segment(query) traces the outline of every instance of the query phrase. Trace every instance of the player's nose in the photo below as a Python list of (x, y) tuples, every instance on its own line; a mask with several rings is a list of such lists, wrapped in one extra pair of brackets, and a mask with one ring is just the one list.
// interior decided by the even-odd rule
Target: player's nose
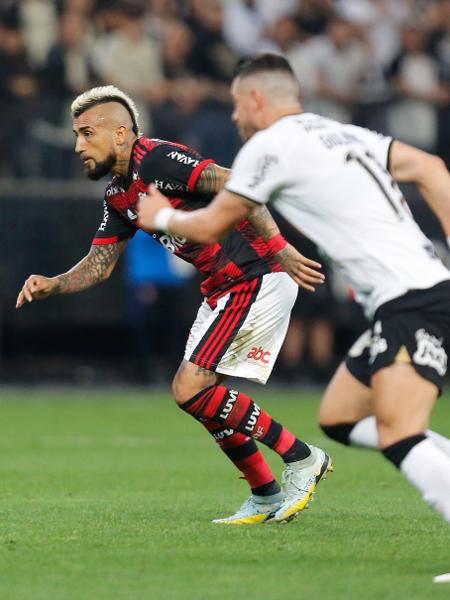
[(82, 152), (84, 148), (84, 144), (80, 137), (79, 137), (76, 139), (75, 150), (76, 153), (80, 153)]

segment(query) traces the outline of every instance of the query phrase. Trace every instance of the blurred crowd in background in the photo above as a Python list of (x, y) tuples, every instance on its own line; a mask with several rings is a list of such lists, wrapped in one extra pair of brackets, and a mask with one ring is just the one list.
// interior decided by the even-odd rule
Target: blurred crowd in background
[(448, 155), (450, 132), (450, 0), (226, 0), (2, 0), (0, 12), (0, 84), (2, 123), (0, 134), (0, 172), (25, 177), (42, 176), (56, 178), (80, 175), (80, 168), (74, 167), (69, 107), (74, 96), (92, 86), (113, 83), (130, 93), (139, 104), (143, 130), (148, 135), (182, 140), (223, 162), (230, 162), (236, 150), (237, 138), (229, 121), (230, 105), (228, 86), (237, 58), (261, 51), (282, 53), (289, 59), (301, 83), (305, 108), (346, 122), (351, 121), (389, 133), (424, 148)]
[[(450, 164), (450, 0), (2, 0), (0, 7), (0, 179), (38, 180), (41, 198), (52, 181), (78, 182), (85, 176), (73, 149), (74, 143), (69, 107), (75, 96), (94, 85), (115, 84), (133, 97), (140, 110), (141, 128), (147, 136), (179, 141), (229, 167), (241, 143), (231, 119), (229, 84), (238, 58), (264, 51), (284, 54), (300, 80), (304, 109), (377, 130), (438, 154)], [(184, 294), (186, 286), (199, 284), (188, 271), (172, 271), (166, 255), (138, 236), (124, 261), (123, 276), (130, 290), (125, 303), (134, 342), (130, 344), (140, 366), (132, 377), (152, 379), (151, 373), (163, 373), (167, 364), (179, 359), (186, 328), (195, 315), (195, 300), (191, 312), (178, 309), (172, 298)], [(312, 298), (300, 299), (278, 369), (286, 382), (306, 376), (321, 381), (329, 376), (342, 347), (363, 325), (358, 309), (351, 304), (341, 283), (330, 272), (328, 285)], [(3, 315), (4, 335), (0, 318), (0, 358), (19, 352), (11, 339), (10, 320)], [(410, 194), (425, 227), (441, 235), (413, 189)], [(288, 232), (295, 244), (314, 256), (315, 248)], [(171, 335), (156, 331), (157, 325), (170, 320)], [(22, 280), (29, 273), (17, 273)], [(96, 223), (90, 223), (93, 234)]]

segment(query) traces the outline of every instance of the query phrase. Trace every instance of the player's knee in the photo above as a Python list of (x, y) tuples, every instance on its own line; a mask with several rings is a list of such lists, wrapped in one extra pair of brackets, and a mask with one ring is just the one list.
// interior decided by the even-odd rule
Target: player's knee
[(172, 382), (172, 394), (174, 399), (176, 403), (180, 406), (184, 404), (190, 400), (198, 394), (203, 390), (205, 386), (201, 385), (189, 378), (181, 376), (181, 378), (178, 373), (174, 378)]
[(189, 398), (188, 392), (186, 391), (185, 387), (176, 374), (172, 382), (172, 394), (175, 401), (178, 405), (184, 404)]
[(324, 433), (331, 439), (339, 443), (346, 445), (350, 445), (350, 434), (352, 430), (356, 423), (340, 423), (331, 425), (318, 423)]

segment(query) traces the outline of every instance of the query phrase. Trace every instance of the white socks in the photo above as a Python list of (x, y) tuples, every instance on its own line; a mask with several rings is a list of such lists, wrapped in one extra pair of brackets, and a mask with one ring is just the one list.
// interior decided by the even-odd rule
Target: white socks
[(349, 434), (349, 441), (351, 445), (361, 446), (364, 447), (378, 449), (378, 434), (376, 426), (376, 420), (374, 416), (369, 416), (357, 422)]
[[(427, 430), (425, 434), (427, 438), (412, 447), (400, 464), (400, 470), (404, 475), (421, 493), (423, 499), (437, 510), (450, 524), (450, 439), (431, 430)], [(350, 444), (374, 449), (378, 448), (378, 435), (376, 427), (376, 420), (374, 416), (370, 416), (359, 421), (350, 432), (349, 437)]]
[[(374, 415), (363, 419), (356, 423), (349, 435), (349, 440), (351, 445), (362, 446), (362, 447), (378, 449), (378, 435), (376, 427), (376, 421)], [(449, 456), (450, 456), (450, 440), (444, 436), (431, 430), (426, 430), (425, 435), (434, 442), (434, 444)]]
[(400, 465), (400, 470), (405, 476), (421, 493), (424, 500), (442, 514), (448, 523), (450, 523), (450, 457), (430, 439), (425, 439), (414, 446), (408, 453), (402, 461)]

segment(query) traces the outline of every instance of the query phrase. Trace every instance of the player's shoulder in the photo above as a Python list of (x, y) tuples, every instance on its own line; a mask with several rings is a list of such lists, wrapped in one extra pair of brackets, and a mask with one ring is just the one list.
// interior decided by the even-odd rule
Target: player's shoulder
[(376, 141), (381, 141), (391, 139), (390, 137), (378, 131), (370, 129), (369, 128), (353, 124), (345, 124), (341, 126), (343, 129), (353, 133), (355, 136), (363, 138), (365, 140), (370, 139)]
[(146, 138), (140, 137), (137, 142), (134, 149), (134, 157), (139, 164), (145, 158), (146, 162), (160, 161), (163, 160), (173, 161), (189, 165), (195, 161), (199, 161), (203, 158), (198, 151), (188, 146), (178, 142), (157, 138)]

